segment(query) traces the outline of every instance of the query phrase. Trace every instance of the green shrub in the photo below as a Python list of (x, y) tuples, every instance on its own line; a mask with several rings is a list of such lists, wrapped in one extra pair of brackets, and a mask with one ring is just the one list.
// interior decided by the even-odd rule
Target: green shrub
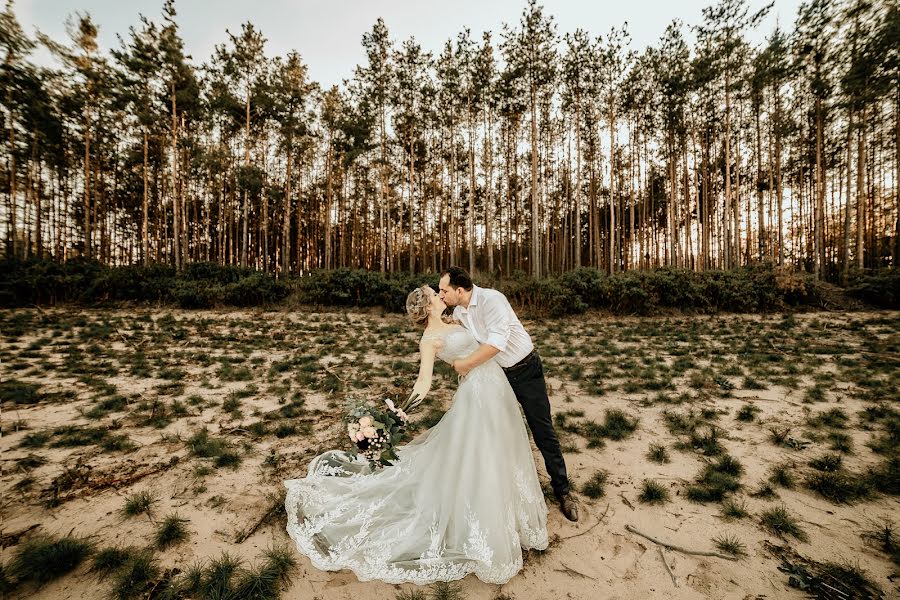
[[(0, 306), (12, 307), (63, 302), (99, 303), (113, 301), (172, 303), (188, 309), (207, 308), (221, 304), (244, 307), (279, 302), (293, 292), (296, 303), (326, 306), (382, 307), (390, 312), (403, 312), (407, 294), (418, 285), (437, 285), (438, 273), (381, 273), (369, 270), (344, 268), (276, 279), (273, 275), (246, 268), (204, 262), (187, 264), (181, 272), (166, 264), (108, 267), (84, 258), (67, 261), (3, 259), (0, 263)], [(537, 280), (519, 271), (499, 281), (475, 274), (476, 282), (500, 289), (518, 309), (557, 316), (580, 313), (590, 308), (604, 309), (621, 314), (650, 314), (663, 308), (692, 312), (758, 312), (820, 303), (820, 286), (810, 277), (764, 263), (726, 271), (711, 270), (700, 272), (666, 267), (648, 271), (628, 271), (609, 275), (599, 269), (583, 268)], [(897, 306), (899, 279), (893, 269), (854, 274), (850, 291), (857, 297), (882, 306)]]
[(852, 272), (849, 278), (847, 291), (850, 295), (870, 304), (892, 309), (900, 308), (900, 271), (895, 268), (874, 271), (868, 270), (860, 270)]

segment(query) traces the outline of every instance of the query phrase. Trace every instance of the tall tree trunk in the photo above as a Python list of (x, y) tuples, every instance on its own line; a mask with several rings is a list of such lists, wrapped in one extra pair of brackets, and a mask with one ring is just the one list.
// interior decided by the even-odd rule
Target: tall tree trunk
[(821, 278), (824, 265), (824, 209), (825, 183), (823, 149), (823, 120), (821, 100), (818, 96), (815, 101), (816, 123), (816, 207), (814, 213), (814, 233), (815, 237), (814, 246), (814, 275), (816, 279)]
[[(240, 250), (241, 254), (240, 263), (242, 268), (246, 268), (248, 264), (249, 238), (249, 200), (248, 195), (247, 182), (245, 181), (243, 193), (241, 233), (241, 239)], [(245, 141), (244, 145), (245, 155), (244, 166), (245, 164), (245, 178), (248, 173), (250, 162), (250, 92), (248, 91), (245, 100)]]
[(775, 161), (774, 168), (776, 187), (777, 211), (777, 231), (778, 257), (777, 262), (779, 266), (784, 265), (784, 258), (783, 187), (782, 168), (781, 164), (782, 158), (782, 138), (781, 115), (781, 101), (779, 88), (776, 82), (775, 91)]
[(731, 136), (730, 71), (727, 67), (725, 71), (726, 79), (725, 92), (726, 106), (725, 155), (725, 204), (723, 213), (724, 227), (724, 268), (729, 269), (732, 265), (731, 240), (731, 234), (729, 218), (732, 202), (731, 175)]
[(287, 276), (290, 272), (290, 250), (291, 246), (290, 239), (291, 218), (292, 190), (292, 172), (293, 144), (290, 138), (287, 145), (286, 160), (286, 169), (285, 190), (282, 241), (282, 276)]
[(485, 245), (488, 263), (487, 262), (488, 273), (493, 277), (494, 269), (494, 243), (493, 226), (494, 216), (493, 212), (494, 208), (493, 183), (493, 160), (492, 115), (489, 107), (485, 110), (487, 120), (484, 153), (484, 158), (486, 165), (485, 223)]
[(849, 110), (847, 132), (847, 173), (846, 194), (844, 210), (843, 236), (841, 278), (841, 284), (845, 286), (847, 285), (849, 273), (849, 255), (850, 239), (852, 184), (852, 140), (854, 117), (854, 112), (852, 108)]
[(415, 270), (416, 255), (415, 232), (415, 221), (414, 217), (415, 213), (414, 190), (414, 172), (415, 168), (414, 159), (414, 141), (411, 136), (409, 147), (410, 156), (409, 167), (409, 201), (408, 205), (409, 213), (409, 272), (414, 274)]
[(688, 169), (688, 151), (686, 137), (682, 143), (682, 154), (681, 158), (682, 166), (683, 192), (684, 204), (683, 209), (685, 225), (684, 230), (684, 250), (682, 258), (682, 267), (688, 269), (693, 269), (692, 229), (691, 210), (690, 206), (691, 196), (691, 191)]
[(576, 185), (574, 197), (574, 262), (576, 270), (582, 266), (581, 212), (582, 174), (581, 157), (582, 159), (581, 142), (582, 135), (581, 132), (581, 109), (580, 90), (576, 95)]
[(34, 151), (34, 155), (37, 159), (37, 172), (35, 180), (35, 188), (33, 196), (34, 200), (35, 216), (35, 253), (38, 259), (44, 258), (42, 232), (42, 162), (35, 143)]
[(181, 218), (180, 195), (178, 189), (178, 169), (177, 146), (177, 109), (174, 80), (170, 85), (171, 91), (170, 99), (172, 108), (172, 136), (171, 140), (172, 146), (172, 181), (171, 186), (173, 206), (174, 234), (174, 248), (175, 266), (177, 271), (181, 271), (182, 267), (181, 236)]
[[(12, 105), (11, 96), (11, 92), (8, 91), (7, 96), (8, 117), (9, 123), (8, 129), (9, 133), (9, 145), (10, 151), (8, 159), (9, 169), (9, 183), (10, 187), (9, 196), (9, 204), (10, 208), (8, 216), (7, 232), (8, 236), (7, 243), (7, 256), (16, 256), (16, 233), (17, 225), (16, 221), (17, 205), (17, 169), (15, 157), (15, 125), (14, 116), (11, 109)], [(11, 61), (11, 54), (8, 54), (7, 61)]]
[(470, 108), (469, 115), (469, 138), (468, 142), (469, 148), (469, 182), (467, 232), (468, 242), (469, 272), (472, 273), (475, 269), (475, 146), (474, 141), (475, 135), (473, 121)]
[(868, 114), (864, 105), (857, 135), (858, 142), (857, 155), (857, 167), (856, 234), (856, 267), (860, 269), (864, 267), (864, 237), (866, 217), (865, 204), (866, 185), (865, 181), (866, 163), (866, 119)]
[(457, 224), (456, 220), (457, 192), (457, 147), (455, 133), (455, 127), (451, 109), (450, 138), (451, 155), (450, 160), (450, 203), (448, 210), (450, 219), (449, 232), (450, 247), (449, 252), (451, 265), (458, 265)]
[(531, 272), (533, 277), (537, 278), (541, 276), (542, 272), (540, 261), (541, 257), (539, 217), (538, 161), (538, 156), (537, 105), (535, 85), (532, 81), (531, 88), (531, 187), (531, 248), (529, 258), (531, 262)]
[(84, 193), (83, 198), (84, 220), (84, 242), (83, 255), (87, 258), (91, 258), (92, 254), (91, 229), (91, 205), (90, 201), (91, 185), (90, 136), (91, 124), (89, 108), (86, 105), (84, 116), (85, 116), (84, 165)]
[(757, 105), (755, 112), (756, 131), (757, 169), (756, 185), (757, 193), (757, 209), (758, 231), (758, 260), (761, 261), (765, 260), (766, 250), (765, 242), (766, 238), (766, 231), (764, 219), (764, 203), (762, 185), (762, 151), (761, 144), (760, 107)]
[(616, 166), (615, 159), (615, 122), (616, 118), (612, 99), (611, 99), (608, 113), (610, 140), (610, 159), (609, 170), (610, 176), (609, 199), (609, 207), (610, 211), (609, 220), (609, 274), (616, 272), (616, 201), (615, 178), (615, 170)]

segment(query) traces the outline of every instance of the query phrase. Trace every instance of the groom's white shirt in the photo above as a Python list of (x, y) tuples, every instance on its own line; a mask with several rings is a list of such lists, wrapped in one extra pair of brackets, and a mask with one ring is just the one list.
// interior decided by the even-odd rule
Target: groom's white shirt
[(474, 284), (468, 308), (459, 305), (454, 308), (453, 318), (461, 322), (479, 343), (491, 345), (500, 351), (494, 358), (503, 367), (513, 366), (527, 356), (534, 348), (532, 340), (522, 325), (507, 299), (501, 292), (488, 288), (481, 288)]

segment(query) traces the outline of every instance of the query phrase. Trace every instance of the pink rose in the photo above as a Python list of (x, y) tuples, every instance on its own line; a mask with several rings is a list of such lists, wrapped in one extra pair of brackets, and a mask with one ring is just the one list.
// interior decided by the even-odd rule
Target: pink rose
[(356, 441), (363, 441), (367, 438), (366, 437), (362, 431), (358, 431), (357, 433), (356, 431), (354, 438), (355, 436)]
[(361, 417), (359, 420), (360, 427), (364, 429), (368, 427), (371, 427), (373, 423), (373, 420), (371, 416), (366, 415), (366, 416)]
[(361, 431), (365, 438), (373, 438), (377, 435), (377, 431), (374, 427), (368, 426), (370, 427), (364, 427)]

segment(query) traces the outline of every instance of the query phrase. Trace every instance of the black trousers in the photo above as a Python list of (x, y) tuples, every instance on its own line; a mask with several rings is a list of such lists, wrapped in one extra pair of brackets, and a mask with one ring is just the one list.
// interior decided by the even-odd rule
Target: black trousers
[(555, 495), (560, 496), (569, 492), (569, 484), (566, 467), (558, 439), (553, 426), (549, 401), (542, 363), (539, 356), (536, 352), (523, 362), (504, 370), (514, 392), (521, 405), (536, 445), (543, 456), (545, 467), (551, 479), (551, 486)]

